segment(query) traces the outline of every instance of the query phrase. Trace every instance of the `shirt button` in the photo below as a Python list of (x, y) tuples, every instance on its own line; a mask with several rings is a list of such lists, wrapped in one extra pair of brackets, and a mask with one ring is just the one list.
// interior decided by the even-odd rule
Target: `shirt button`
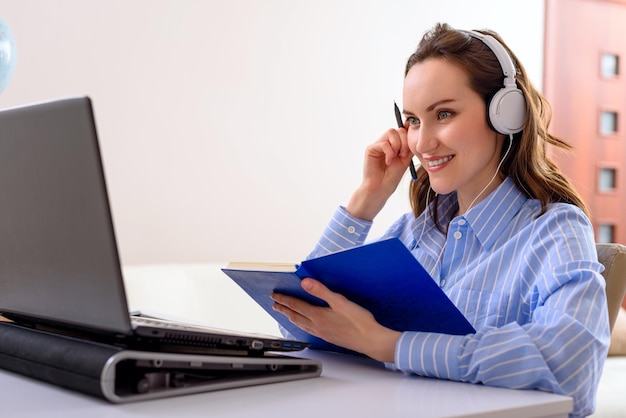
[(443, 278), (440, 282), (440, 287), (444, 288), (443, 287), (445, 286), (446, 280), (444, 279)]
[(466, 224), (466, 220), (464, 219), (460, 219), (458, 222), (459, 225), (464, 225)]
[(356, 232), (356, 228), (353, 226), (349, 226), (347, 229), (348, 233), (353, 234)]
[(462, 233), (459, 231), (455, 231), (453, 235), (456, 240), (457, 238), (457, 240), (462, 238)]

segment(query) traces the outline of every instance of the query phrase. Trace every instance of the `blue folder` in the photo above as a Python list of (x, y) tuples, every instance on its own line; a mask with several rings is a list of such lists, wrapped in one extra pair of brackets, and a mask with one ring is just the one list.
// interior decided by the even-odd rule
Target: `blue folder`
[(312, 348), (339, 351), (344, 350), (309, 334), (295, 326), (283, 315), (272, 309), (273, 301), (269, 296), (273, 291), (297, 297), (317, 305), (326, 305), (323, 301), (308, 294), (300, 286), (301, 279), (307, 277), (315, 278), (325, 284), (329, 289), (342, 295), (370, 311), (381, 325), (399, 331), (418, 331), (460, 335), (475, 333), (474, 328), (399, 239), (392, 238), (356, 247), (305, 261), (290, 271), (264, 270), (260, 268), (243, 269), (227, 268), (221, 269), (262, 307), (287, 331), (298, 340), (309, 342)]

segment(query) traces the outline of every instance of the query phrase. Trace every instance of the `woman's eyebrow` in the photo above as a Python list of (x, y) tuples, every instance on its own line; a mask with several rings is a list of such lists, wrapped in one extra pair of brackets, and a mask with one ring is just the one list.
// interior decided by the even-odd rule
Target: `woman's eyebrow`
[(426, 108), (426, 111), (429, 112), (433, 110), (436, 107), (441, 104), (456, 101), (453, 99), (442, 99), (432, 104)]
[[(445, 99), (439, 100), (432, 104), (426, 108), (426, 112), (430, 112), (432, 111), (438, 106), (445, 103), (448, 103), (456, 101), (455, 99)], [(406, 116), (414, 116), (415, 114), (409, 111), (403, 109), (402, 113)]]

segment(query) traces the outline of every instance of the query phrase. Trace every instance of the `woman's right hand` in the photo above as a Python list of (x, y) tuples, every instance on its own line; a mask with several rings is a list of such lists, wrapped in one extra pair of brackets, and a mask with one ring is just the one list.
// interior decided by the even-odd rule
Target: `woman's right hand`
[(362, 182), (352, 196), (346, 208), (349, 213), (356, 218), (371, 221), (384, 206), (387, 200), (396, 189), (408, 167), (413, 155), (408, 146), (407, 139), (407, 131), (404, 127), (397, 129), (390, 129), (378, 140), (366, 148)]

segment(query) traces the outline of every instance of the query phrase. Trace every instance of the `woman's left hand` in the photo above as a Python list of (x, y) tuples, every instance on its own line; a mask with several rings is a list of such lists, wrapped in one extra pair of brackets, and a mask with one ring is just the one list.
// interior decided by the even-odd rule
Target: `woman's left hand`
[(378, 323), (370, 312), (339, 294), (331, 291), (319, 281), (309, 278), (304, 278), (301, 283), (302, 288), (309, 293), (325, 301), (330, 306), (326, 307), (315, 306), (297, 298), (277, 293), (270, 295), (275, 302), (273, 309), (287, 316), (291, 322), (308, 333), (336, 345), (359, 352), (379, 361), (394, 362), (395, 345), (400, 333), (384, 327)]

